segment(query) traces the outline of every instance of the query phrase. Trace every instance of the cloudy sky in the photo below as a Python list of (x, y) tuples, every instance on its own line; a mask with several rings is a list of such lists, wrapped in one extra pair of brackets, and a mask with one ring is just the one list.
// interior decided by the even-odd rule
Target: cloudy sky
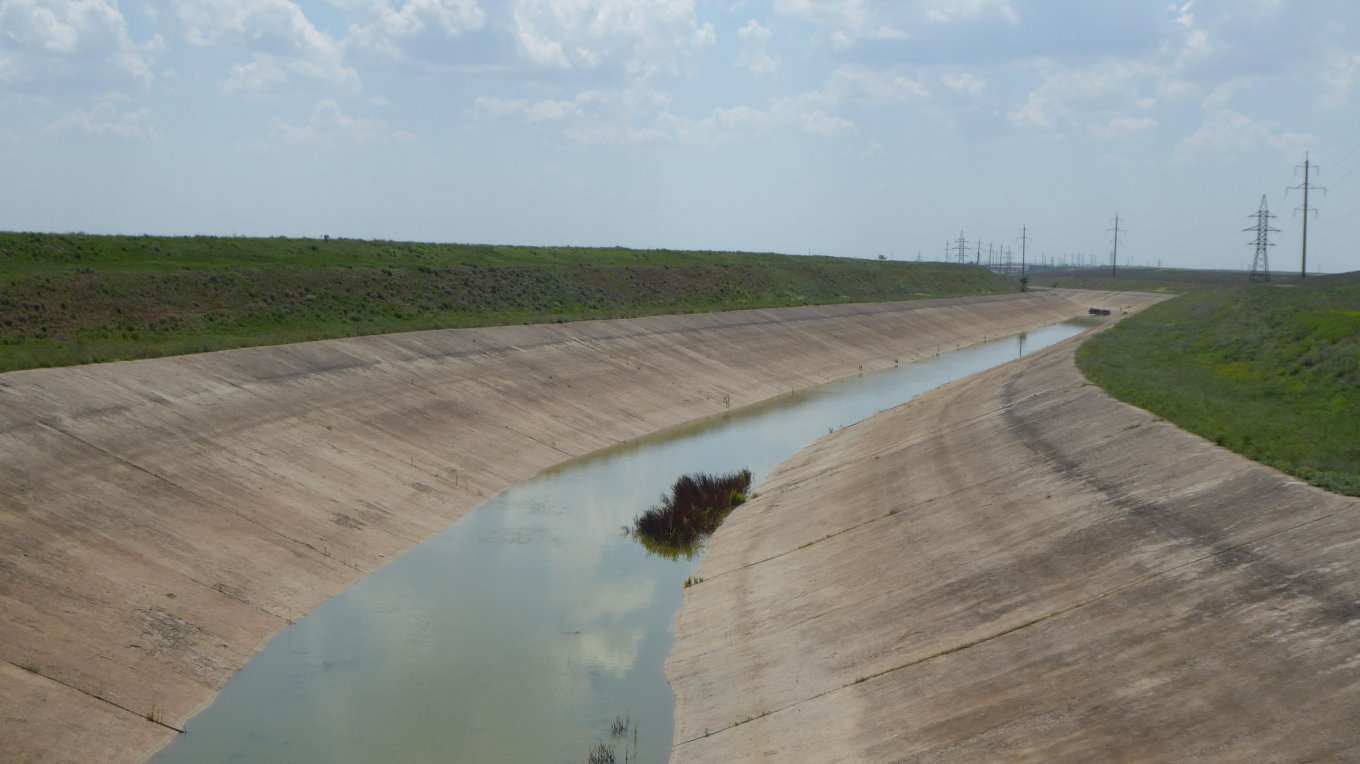
[(0, 0), (0, 229), (171, 234), (327, 235), (410, 240), (752, 250), (932, 259), (955, 237), (1015, 248), (1024, 225), (1043, 256), (1108, 258), (1114, 214), (1126, 230), (1119, 253), (1135, 263), (1238, 268), (1251, 263), (1246, 228), (1264, 193), (1278, 218), (1272, 266), (1297, 269), (1299, 259), (1298, 166), (1308, 151), (1330, 192), (1309, 198), (1320, 212), (1309, 230), (1309, 270), (1360, 270), (1360, 4), (1352, 0), (1193, 0), (1180, 5), (1136, 0), (168, 0)]

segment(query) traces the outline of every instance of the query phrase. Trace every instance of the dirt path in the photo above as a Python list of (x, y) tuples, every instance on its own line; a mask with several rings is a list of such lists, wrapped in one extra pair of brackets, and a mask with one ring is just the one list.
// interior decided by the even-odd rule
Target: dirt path
[(561, 461), (662, 428), (865, 370), (881, 368), (1084, 313), (1087, 305), (1055, 293), (874, 305), (852, 305), (390, 335), (153, 360), (0, 374), (0, 757), (8, 761), (137, 762), (162, 745), (273, 635), (319, 604), (505, 488)]
[(926, 394), (911, 403), (821, 439), (781, 466), (716, 534), (676, 620), (677, 642), (666, 667), (678, 700), (674, 762), (740, 761), (1043, 762), (1142, 761), (1355, 761), (1360, 755), (1360, 502), (1301, 484), (1113, 400), (1086, 382), (1072, 362), (1077, 339)]

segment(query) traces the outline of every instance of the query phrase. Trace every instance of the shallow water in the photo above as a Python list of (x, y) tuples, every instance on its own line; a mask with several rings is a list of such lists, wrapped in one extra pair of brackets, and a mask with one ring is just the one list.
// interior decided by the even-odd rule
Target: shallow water
[[(674, 700), (662, 671), (684, 582), (698, 562), (652, 557), (621, 531), (683, 472), (752, 469), (758, 487), (768, 471), (819, 436), (911, 399), (921, 392), (1083, 332), (1080, 323), (1064, 323), (882, 372), (869, 373), (640, 439), (560, 466), (501, 494), (430, 540), (326, 603), (271, 641), (153, 762), (580, 762), (598, 741), (615, 743), (618, 761), (665, 762), (670, 752)], [(631, 735), (611, 742), (609, 724), (625, 714), (636, 727), (637, 753)]]

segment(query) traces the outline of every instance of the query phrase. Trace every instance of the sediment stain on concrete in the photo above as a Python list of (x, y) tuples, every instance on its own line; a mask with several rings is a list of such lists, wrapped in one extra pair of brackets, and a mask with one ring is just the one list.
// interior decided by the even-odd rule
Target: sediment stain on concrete
[(11, 761), (140, 761), (163, 744), (274, 634), (350, 584), (446, 527), (497, 492), (554, 464), (676, 424), (845, 376), (890, 366), (1085, 313), (1087, 298), (1055, 293), (901, 303), (831, 306), (400, 334), (0, 375), (0, 738)]

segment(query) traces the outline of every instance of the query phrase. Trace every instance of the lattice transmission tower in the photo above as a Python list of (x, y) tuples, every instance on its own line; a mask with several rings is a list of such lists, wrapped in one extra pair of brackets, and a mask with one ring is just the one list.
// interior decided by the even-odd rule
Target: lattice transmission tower
[(1274, 245), (1269, 240), (1269, 233), (1281, 230), (1270, 225), (1270, 220), (1277, 217), (1269, 213), (1266, 196), (1263, 194), (1260, 206), (1257, 212), (1249, 216), (1256, 219), (1256, 224), (1243, 230), (1247, 232), (1254, 232), (1256, 236), (1254, 242), (1248, 242), (1249, 246), (1255, 245), (1255, 253), (1248, 281), (1270, 281), (1270, 275), (1268, 261), (1268, 247)]

